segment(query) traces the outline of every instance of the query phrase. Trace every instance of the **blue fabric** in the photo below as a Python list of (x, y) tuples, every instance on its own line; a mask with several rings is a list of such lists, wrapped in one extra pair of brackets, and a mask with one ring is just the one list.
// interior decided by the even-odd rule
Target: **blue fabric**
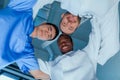
[[(23, 57), (25, 58), (21, 58), (21, 59), (17, 61), (17, 63), (21, 70), (25, 73), (29, 72), (28, 71), (37, 69), (39, 68), (35, 65), (38, 64), (37, 60), (35, 59), (34, 54), (29, 54), (25, 56)], [(24, 64), (23, 65), (23, 63), (24, 63)]]
[[(34, 65), (34, 69), (36, 69), (40, 68), (39, 67), (35, 58), (34, 57), (34, 52), (33, 47), (31, 43), (32, 39), (29, 36), (33, 30), (34, 29), (32, 15), (32, 8), (36, 0), (10, 0), (10, 2), (7, 7), (1, 10), (0, 11), (0, 33), (1, 31), (0, 38), (0, 69), (1, 69), (6, 66), (14, 62), (18, 61), (17, 64), (22, 64), (19, 66), (21, 70), (23, 68), (21, 68), (26, 62), (29, 64), (25, 66), (30, 68), (28, 69), (33, 69), (33, 68), (28, 65), (31, 64), (32, 66), (31, 62), (27, 62), (27, 60), (22, 61), (22, 59), (26, 59), (26, 57), (31, 57), (29, 58), (37, 64), (32, 64)], [(24, 72), (24, 70), (23, 69), (22, 71)], [(21, 61), (19, 60), (20, 58), (21, 60)], [(29, 70), (25, 70), (26, 71), (28, 71)]]
[(28, 1), (24, 0), (10, 0), (9, 4), (8, 5), (9, 7), (18, 11), (22, 11), (25, 10), (25, 11), (29, 9), (33, 9), (32, 8), (36, 2), (38, 0), (26, 0)]

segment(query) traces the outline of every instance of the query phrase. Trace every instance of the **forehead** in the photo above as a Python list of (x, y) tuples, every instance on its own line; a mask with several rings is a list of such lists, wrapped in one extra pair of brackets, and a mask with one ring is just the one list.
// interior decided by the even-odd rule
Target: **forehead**
[(70, 38), (69, 37), (64, 35), (65, 36), (60, 36), (58, 40), (61, 41), (62, 40), (66, 40), (64, 39), (70, 40)]
[(53, 30), (51, 31), (56, 31), (55, 27), (53, 25), (47, 24), (41, 24), (43, 25), (39, 27), (45, 28), (49, 28)]
[(48, 24), (44, 23), (46, 24), (42, 24), (43, 26), (44, 27), (48, 27), (52, 25)]
[(71, 23), (74, 24), (78, 26), (80, 23), (81, 18), (78, 16), (77, 16), (70, 14), (64, 14), (61, 20), (61, 22), (65, 22), (63, 21), (68, 20), (68, 22), (70, 18), (68, 17), (70, 17), (74, 18), (74, 22)]
[(48, 27), (50, 32), (51, 32), (50, 36), (51, 34), (51, 38), (52, 40), (55, 36), (57, 32), (56, 31), (56, 30), (54, 26), (49, 24)]
[(66, 13), (62, 16), (64, 17), (69, 16), (73, 16), (77, 18), (79, 18), (79, 17), (70, 13)]

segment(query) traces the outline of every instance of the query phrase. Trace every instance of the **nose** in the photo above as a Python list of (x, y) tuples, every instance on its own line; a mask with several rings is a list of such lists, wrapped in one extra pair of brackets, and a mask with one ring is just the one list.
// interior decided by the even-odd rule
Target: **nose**
[(51, 35), (53, 33), (50, 31), (46, 30), (45, 33), (47, 35)]
[(50, 31), (46, 30), (45, 32), (46, 34), (50, 34)]
[(72, 24), (69, 20), (68, 23), (65, 25), (68, 27), (72, 25)]
[(63, 41), (62, 46), (65, 46), (67, 44), (64, 42)]
[(75, 16), (73, 15), (71, 15), (70, 19), (69, 17), (69, 22), (74, 22), (74, 20)]

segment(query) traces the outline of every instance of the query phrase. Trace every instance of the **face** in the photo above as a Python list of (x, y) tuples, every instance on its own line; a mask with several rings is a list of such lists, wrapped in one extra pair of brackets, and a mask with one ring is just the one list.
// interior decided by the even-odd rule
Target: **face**
[(54, 38), (56, 34), (56, 32), (55, 28), (51, 25), (45, 24), (43, 24), (39, 26), (37, 30), (37, 38), (43, 40), (50, 40)]
[(73, 45), (72, 42), (69, 37), (62, 35), (64, 36), (60, 36), (58, 39), (58, 44), (60, 51), (64, 54), (72, 50), (73, 49)]
[(62, 19), (60, 25), (60, 29), (61, 29), (63, 33), (70, 34), (72, 34), (76, 29), (79, 25), (79, 20), (78, 16), (75, 16), (71, 14), (63, 14)]

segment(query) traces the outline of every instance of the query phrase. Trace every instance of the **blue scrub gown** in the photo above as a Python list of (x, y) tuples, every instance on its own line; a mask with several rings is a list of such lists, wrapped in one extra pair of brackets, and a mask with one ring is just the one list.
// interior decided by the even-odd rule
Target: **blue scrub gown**
[(7, 7), (1, 10), (0, 11), (0, 43), (0, 69), (4, 68), (6, 66), (15, 62), (17, 62), (18, 65), (20, 69), (24, 72), (28, 72), (30, 70), (34, 70), (39, 69), (39, 67), (37, 61), (34, 56), (34, 51), (33, 47), (31, 43), (32, 39), (30, 36), (34, 28), (33, 24), (32, 13), (32, 8), (36, 1), (37, 0), (10, 0), (10, 1)]

